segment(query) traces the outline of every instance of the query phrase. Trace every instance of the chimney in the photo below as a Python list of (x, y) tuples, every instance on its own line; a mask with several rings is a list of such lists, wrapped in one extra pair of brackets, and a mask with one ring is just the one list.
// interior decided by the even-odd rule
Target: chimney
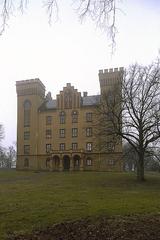
[(83, 97), (87, 97), (88, 93), (87, 92), (83, 92)]

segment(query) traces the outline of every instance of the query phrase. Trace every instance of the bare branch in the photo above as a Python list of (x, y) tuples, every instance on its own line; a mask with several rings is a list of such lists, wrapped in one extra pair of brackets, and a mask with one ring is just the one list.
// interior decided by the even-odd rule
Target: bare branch
[(46, 8), (48, 16), (48, 21), (51, 26), (52, 20), (57, 21), (58, 19), (58, 10), (59, 12), (57, 0), (46, 0), (44, 3), (44, 7)]

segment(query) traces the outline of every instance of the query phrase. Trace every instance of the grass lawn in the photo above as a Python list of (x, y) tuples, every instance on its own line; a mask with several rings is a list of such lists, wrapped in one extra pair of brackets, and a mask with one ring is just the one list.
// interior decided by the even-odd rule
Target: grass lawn
[(136, 176), (133, 174), (124, 173), (90, 172), (79, 172), (73, 173), (65, 172), (61, 173), (43, 172), (38, 173), (32, 172), (23, 172), (12, 170), (9, 171), (0, 171), (0, 239), (4, 239), (7, 232), (15, 231), (18, 232), (31, 231), (32, 229), (39, 228), (66, 220), (71, 220), (78, 219), (82, 217), (105, 215), (120, 215), (146, 213), (160, 213), (160, 174), (147, 174), (147, 181), (141, 184), (136, 181)]

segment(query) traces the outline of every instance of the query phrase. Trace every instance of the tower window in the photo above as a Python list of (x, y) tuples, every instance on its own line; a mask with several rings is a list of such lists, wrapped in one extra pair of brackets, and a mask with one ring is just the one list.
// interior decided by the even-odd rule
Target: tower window
[(31, 104), (29, 100), (26, 100), (24, 103), (24, 127), (29, 127), (30, 125), (30, 120), (31, 108)]
[(29, 140), (30, 138), (30, 133), (31, 132), (27, 131), (25, 132), (24, 133), (24, 140)]
[(24, 154), (28, 154), (26, 155), (30, 154), (30, 145), (24, 145)]

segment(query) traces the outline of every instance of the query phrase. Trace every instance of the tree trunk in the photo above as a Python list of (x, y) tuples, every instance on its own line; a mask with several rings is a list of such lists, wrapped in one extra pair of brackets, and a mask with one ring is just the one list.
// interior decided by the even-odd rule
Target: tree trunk
[(143, 153), (139, 153), (139, 156), (137, 164), (137, 180), (140, 182), (145, 181), (144, 174), (144, 154)]

